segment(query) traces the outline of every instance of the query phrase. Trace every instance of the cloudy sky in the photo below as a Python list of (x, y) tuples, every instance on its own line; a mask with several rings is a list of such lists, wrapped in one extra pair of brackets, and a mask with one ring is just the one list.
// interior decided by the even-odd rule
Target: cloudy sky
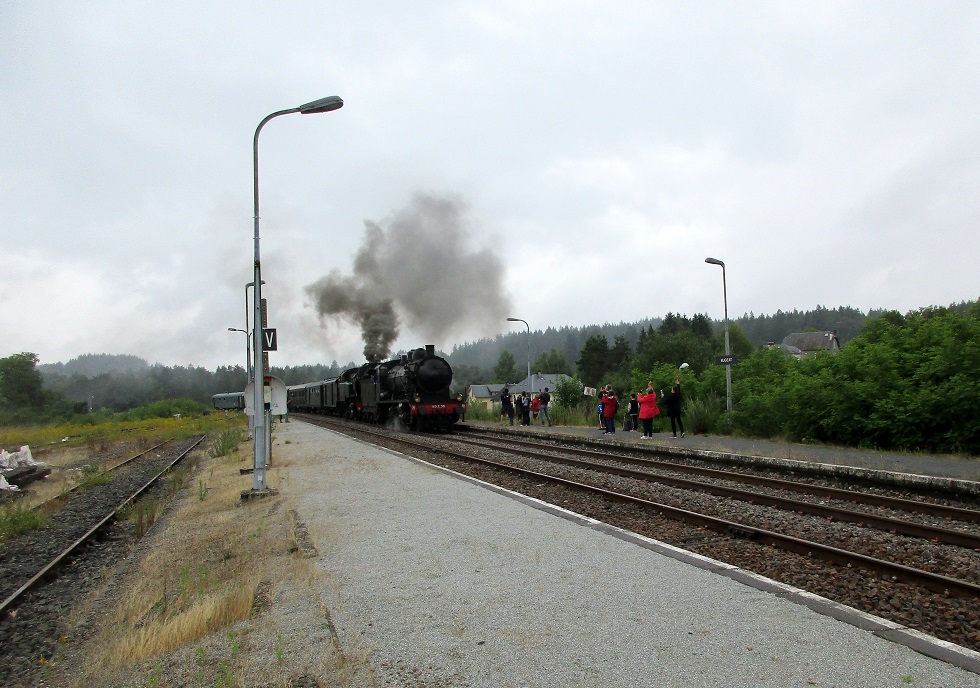
[(261, 259), (270, 322), (280, 337), (274, 365), (363, 360), (359, 320), (326, 307), (317, 289), (330, 282), (384, 302), (399, 322), (395, 349), (433, 343), (440, 348), (525, 327), (503, 319), (521, 317), (534, 329), (636, 320), (674, 312), (723, 318), (722, 270), (703, 262), (708, 255), (726, 261), (729, 315), (841, 306), (906, 310), (980, 298), (980, 4), (973, 2), (592, 2), (488, 1), (375, 2), (0, 2), (0, 356), (31, 350), (47, 364), (89, 353), (126, 353), (165, 365), (244, 365), (245, 328), (245, 284), (253, 279), (252, 137), (263, 116), (326, 96), (340, 95), (345, 107), (327, 114), (279, 116), (260, 135)]

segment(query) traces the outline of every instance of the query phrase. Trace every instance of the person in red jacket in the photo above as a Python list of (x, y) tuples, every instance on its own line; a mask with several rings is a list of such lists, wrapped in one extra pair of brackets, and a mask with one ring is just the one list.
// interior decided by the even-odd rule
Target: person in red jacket
[(643, 424), (643, 438), (652, 438), (653, 431), (652, 429), (653, 419), (661, 413), (656, 401), (657, 397), (656, 392), (649, 382), (646, 394), (641, 393), (637, 395), (637, 400), (640, 404), (640, 410), (639, 417)]
[(603, 393), (602, 403), (603, 405), (603, 417), (606, 425), (606, 429), (602, 434), (615, 434), (615, 418), (618, 408), (618, 400), (611, 386), (607, 385)]

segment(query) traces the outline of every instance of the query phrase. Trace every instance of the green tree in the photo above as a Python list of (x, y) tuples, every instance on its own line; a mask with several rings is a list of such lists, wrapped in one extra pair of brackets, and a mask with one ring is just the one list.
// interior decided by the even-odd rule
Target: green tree
[(691, 320), (691, 330), (694, 335), (701, 338), (711, 338), (713, 335), (713, 330), (711, 322), (706, 314), (695, 314)]
[(679, 333), (685, 329), (689, 329), (690, 325), (686, 317), (668, 312), (658, 329), (658, 334), (663, 335), (669, 335)]
[[(729, 328), (729, 342), (731, 353), (739, 357), (743, 357), (747, 356), (757, 348), (748, 337), (746, 337), (740, 326), (734, 323), (730, 323)], [(724, 331), (722, 330), (717, 338), (719, 355), (724, 354)]]
[(453, 365), (453, 379), (452, 386), (454, 391), (461, 392), (468, 387), (475, 384), (483, 384), (492, 376), (484, 370), (476, 366), (461, 364)]
[(565, 355), (553, 347), (550, 351), (540, 354), (532, 363), (532, 371), (553, 374), (561, 374), (571, 376), (572, 372)]
[(24, 352), (0, 359), (0, 410), (9, 412), (13, 411), (30, 410), (39, 411), (43, 406), (45, 397), (42, 385), (42, 377), (36, 366), (39, 360), (36, 354), (28, 352)]
[(576, 363), (578, 373), (583, 383), (587, 386), (594, 387), (598, 386), (603, 377), (609, 370), (610, 350), (606, 337), (601, 334), (594, 334), (584, 344), (580, 353), (580, 357)]
[(501, 352), (497, 362), (493, 369), (494, 383), (510, 383), (515, 381), (519, 378), (516, 369), (516, 362), (514, 356), (507, 350)]
[(632, 360), (632, 350), (630, 345), (625, 336), (620, 335), (615, 337), (614, 343), (609, 353), (609, 368), (612, 370), (627, 370)]
[(558, 405), (570, 409), (579, 408), (582, 404), (584, 399), (583, 394), (583, 384), (578, 378), (564, 377), (559, 378), (554, 393), (554, 402)]
[(781, 436), (793, 440), (805, 439), (849, 446), (974, 454), (980, 453), (980, 425), (977, 410), (980, 406), (980, 307), (975, 302), (962, 311), (933, 307), (904, 315), (889, 311), (868, 322), (864, 332), (834, 355), (824, 352), (798, 360), (779, 349), (755, 351), (733, 368), (734, 419), (739, 432), (759, 436)]

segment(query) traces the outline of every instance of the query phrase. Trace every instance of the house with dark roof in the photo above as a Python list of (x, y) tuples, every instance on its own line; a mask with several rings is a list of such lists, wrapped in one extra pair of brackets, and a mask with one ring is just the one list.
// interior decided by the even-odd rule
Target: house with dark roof
[(798, 358), (803, 358), (816, 352), (825, 351), (835, 353), (840, 350), (840, 343), (835, 330), (822, 332), (810, 332), (792, 333), (786, 336), (782, 341), (780, 348)]
[(534, 394), (542, 392), (547, 387), (553, 395), (556, 388), (557, 383), (562, 374), (533, 373), (531, 379), (526, 378), (520, 382), (504, 384), (471, 384), (467, 396), (467, 403), (480, 403), (489, 409), (500, 402), (500, 393), (503, 387), (507, 386), (511, 395), (518, 395), (526, 391)]

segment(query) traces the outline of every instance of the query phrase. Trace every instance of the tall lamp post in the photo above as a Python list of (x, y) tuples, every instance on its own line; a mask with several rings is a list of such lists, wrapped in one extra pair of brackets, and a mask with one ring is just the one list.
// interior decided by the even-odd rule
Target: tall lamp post
[(533, 382), (531, 377), (530, 354), (530, 333), (528, 324), (525, 320), (509, 317), (506, 320), (510, 322), (521, 322), (525, 324), (527, 328), (527, 368), (528, 382), (530, 389), (530, 393), (533, 394)]
[[(727, 289), (725, 269), (725, 264), (723, 261), (709, 257), (705, 259), (706, 263), (720, 266), (722, 268), (723, 280), (724, 313), (725, 323), (725, 353), (726, 357), (730, 356), (729, 322), (727, 308)], [(726, 383), (728, 424), (731, 426), (732, 401), (731, 364), (729, 361), (726, 365)]]
[(251, 366), (250, 343), (250, 333), (246, 330), (230, 327), (226, 329), (231, 332), (243, 332), (246, 336), (246, 375), (247, 377), (246, 386), (251, 379)]
[(258, 144), (260, 132), (266, 123), (278, 116), (295, 113), (314, 114), (336, 110), (343, 106), (343, 100), (337, 96), (323, 98), (292, 108), (274, 112), (262, 119), (255, 131), (253, 139), (253, 191), (254, 213), (254, 266), (253, 331), (252, 348), (255, 354), (253, 385), (254, 439), (253, 493), (266, 493), (266, 477), (268, 429), (265, 410), (264, 391), (265, 370), (262, 344), (261, 293), (262, 282), (261, 278), (260, 257)]

